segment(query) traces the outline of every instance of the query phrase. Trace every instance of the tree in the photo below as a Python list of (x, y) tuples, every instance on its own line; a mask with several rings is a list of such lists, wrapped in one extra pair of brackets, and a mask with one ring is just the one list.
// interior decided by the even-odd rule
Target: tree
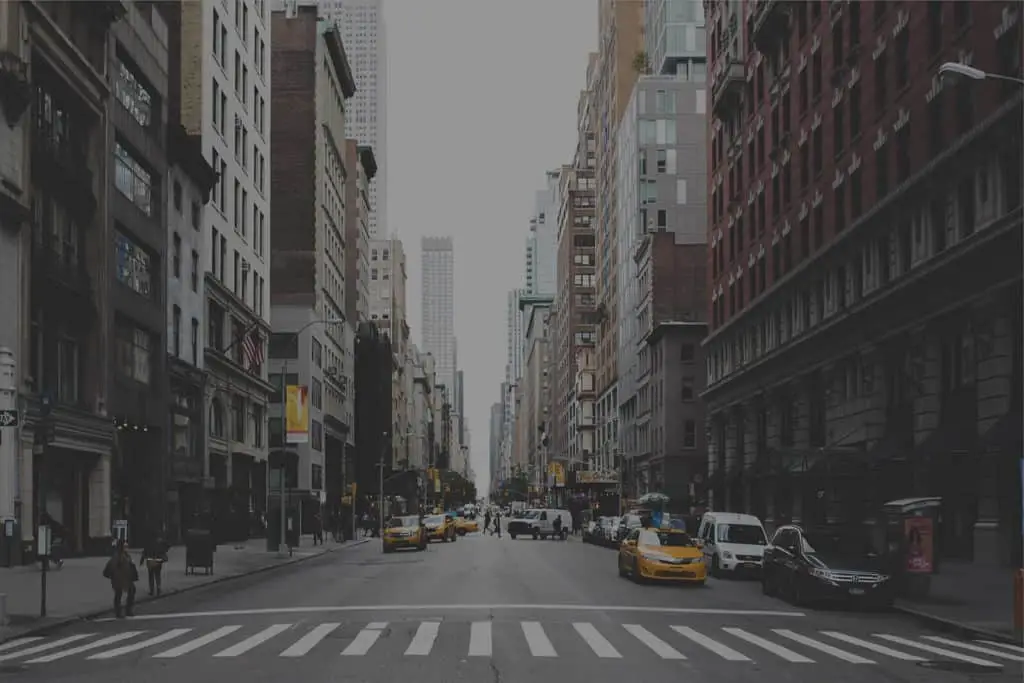
[(632, 63), (632, 66), (637, 73), (644, 75), (651, 74), (651, 69), (647, 53), (643, 50), (639, 50), (634, 56)]

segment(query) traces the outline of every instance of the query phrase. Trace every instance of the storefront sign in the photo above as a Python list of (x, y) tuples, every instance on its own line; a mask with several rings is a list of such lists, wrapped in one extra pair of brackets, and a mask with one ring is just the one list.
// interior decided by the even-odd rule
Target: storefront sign
[(287, 392), (286, 422), (287, 426), (287, 444), (309, 443), (308, 386), (288, 385)]

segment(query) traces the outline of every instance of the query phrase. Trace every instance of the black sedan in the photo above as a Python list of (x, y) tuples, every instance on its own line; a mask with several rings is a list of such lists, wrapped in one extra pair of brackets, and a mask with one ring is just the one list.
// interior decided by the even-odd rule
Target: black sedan
[(807, 533), (797, 525), (779, 527), (764, 554), (762, 588), (765, 595), (780, 595), (798, 605), (826, 602), (856, 603), (874, 607), (890, 607), (894, 598), (894, 587), (892, 577), (886, 569), (884, 560), (874, 552), (865, 538), (857, 533), (834, 530)]

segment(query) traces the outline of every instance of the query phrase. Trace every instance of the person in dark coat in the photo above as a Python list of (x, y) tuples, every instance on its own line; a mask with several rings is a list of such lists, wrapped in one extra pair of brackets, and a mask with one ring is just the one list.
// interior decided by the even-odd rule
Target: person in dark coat
[(168, 546), (162, 537), (158, 536), (147, 543), (140, 559), (140, 565), (144, 563), (147, 569), (149, 588), (149, 595), (161, 595), (162, 569), (168, 558)]
[[(134, 616), (135, 584), (139, 577), (137, 569), (128, 552), (124, 540), (119, 539), (116, 544), (114, 554), (108, 561), (103, 571), (103, 576), (109, 579), (114, 593), (114, 602), (115, 614), (118, 619), (124, 616)], [(126, 599), (123, 613), (121, 603), (123, 595)]]

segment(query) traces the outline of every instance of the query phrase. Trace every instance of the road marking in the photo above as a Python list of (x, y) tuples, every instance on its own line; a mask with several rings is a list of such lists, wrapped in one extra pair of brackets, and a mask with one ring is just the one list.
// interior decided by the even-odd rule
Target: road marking
[(685, 656), (673, 648), (667, 643), (642, 626), (634, 624), (624, 624), (623, 628), (632, 635), (657, 654), (663, 659), (682, 660), (687, 658)]
[(26, 644), (40, 640), (43, 637), (22, 637), (24, 638), (19, 638), (0, 644), (0, 652), (16, 648)]
[(822, 631), (823, 634), (841, 641), (858, 646), (871, 651), (904, 661), (915, 662), (927, 661), (924, 658), (898, 651), (883, 645), (851, 636), (841, 632), (831, 631)]
[(359, 632), (356, 637), (340, 654), (344, 656), (361, 656), (366, 654), (379, 638), (382, 632), (387, 626), (387, 622), (372, 622)]
[(136, 651), (171, 640), (192, 630), (188, 628), (171, 629), (164, 633), (142, 641), (103, 652), (88, 657), (88, 659), (101, 660), (114, 658), (132, 652)]
[(923, 636), (924, 639), (943, 644), (987, 655), (1019, 662), (1024, 662), (1024, 657), (1015, 654), (986, 647), (982, 647), (977, 644), (957, 641), (939, 636)]
[[(483, 611), (506, 610), (541, 611), (622, 612), (739, 616), (790, 617), (806, 617), (805, 612), (762, 610), (736, 610), (712, 608), (689, 608), (646, 606), (626, 606), (618, 605), (604, 606), (577, 604), (554, 605), (550, 604), (432, 604), (428, 605), (379, 605), (309, 606), (188, 612), (136, 615), (132, 621), (163, 620), (188, 618), (288, 614), (400, 611), (432, 611), (441, 613), (455, 611)], [(114, 621), (113, 617), (93, 620), (99, 622)]]
[(436, 621), (427, 621), (420, 624), (414, 637), (405, 652), (406, 656), (424, 656), (429, 655), (439, 632), (440, 622)]
[(702, 646), (729, 661), (751, 661), (749, 657), (723, 644), (704, 635), (689, 627), (683, 626), (671, 626), (672, 629), (681, 635)]
[(546, 635), (540, 622), (534, 621), (523, 621), (521, 624), (522, 630), (527, 641), (532, 656), (537, 657), (556, 657), (558, 656), (551, 642)]
[(622, 656), (608, 640), (589, 622), (575, 622), (572, 626), (599, 658), (621, 658)]
[(1012, 644), (995, 641), (986, 640), (982, 640), (977, 642), (979, 642), (989, 646), (1005, 649), (1013, 652), (1024, 653), (1024, 648)]
[(70, 636), (53, 642), (45, 643), (20, 651), (4, 655), (0, 655), (0, 662), (22, 657), (32, 655), (52, 649), (87, 638), (91, 637), (95, 634), (87, 633), (89, 634), (79, 634)]
[(996, 668), (1002, 668), (1001, 664), (996, 663), (962, 654), (946, 649), (920, 643), (894, 635), (886, 634), (874, 634), (875, 637), (918, 649), (935, 654), (960, 660), (981, 666)]
[(213, 655), (220, 658), (236, 657), (254, 648), (287, 630), (291, 627), (291, 624), (275, 624), (224, 650)]
[(859, 664), (876, 664), (874, 661), (852, 653), (847, 652), (843, 650), (787, 629), (773, 629), (773, 631), (779, 635), (792, 640), (850, 663)]
[(305, 655), (318, 644), (328, 635), (341, 626), (340, 623), (324, 623), (317, 626), (281, 653), (280, 657), (300, 657)]
[(141, 635), (145, 631), (127, 631), (79, 646), (27, 661), (28, 664), (46, 663), (85, 652), (91, 650), (96, 649)]
[(217, 629), (205, 635), (160, 653), (154, 655), (155, 658), (175, 658), (191, 652), (233, 633), (241, 628), (241, 625), (229, 625)]
[(488, 657), (492, 656), (492, 625), (490, 621), (484, 621), (480, 622), (472, 622), (471, 627), (470, 640), (468, 656), (479, 656)]
[(740, 628), (728, 627), (723, 627), (723, 631), (775, 654), (781, 658), (793, 663), (813, 663), (813, 660), (792, 650), (761, 637), (750, 633)]

